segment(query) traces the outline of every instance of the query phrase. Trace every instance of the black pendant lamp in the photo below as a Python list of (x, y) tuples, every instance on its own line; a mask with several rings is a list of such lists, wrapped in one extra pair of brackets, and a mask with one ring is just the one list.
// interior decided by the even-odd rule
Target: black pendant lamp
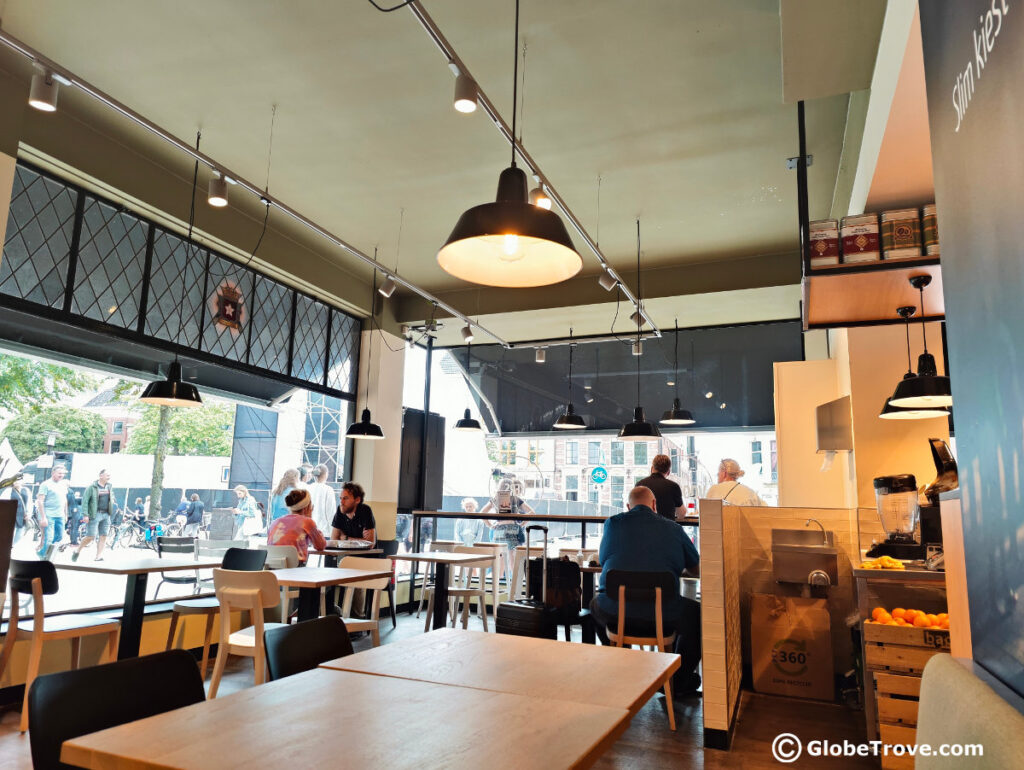
[(881, 419), (894, 420), (907, 420), (928, 419), (942, 417), (948, 418), (950, 414), (950, 410), (946, 408), (938, 407), (917, 408), (892, 406), (887, 400), (879, 416)]
[[(195, 384), (181, 381), (182, 372), (181, 365), (175, 356), (169, 367), (166, 379), (149, 383), (139, 398), (141, 402), (150, 404), (177, 408), (202, 406), (202, 400)], [(197, 186), (199, 161), (195, 161), (188, 229), (186, 239), (186, 249), (191, 249), (195, 210), (195, 198)], [(182, 321), (183, 305), (179, 305), (179, 329)], [(198, 151), (201, 133), (197, 133), (196, 150)]]
[(552, 427), (557, 430), (581, 430), (586, 429), (586, 424), (582, 417), (575, 412), (572, 395), (572, 372), (575, 344), (572, 340), (572, 330), (570, 329), (569, 363), (568, 380), (569, 391), (567, 405), (565, 413), (559, 416)]
[[(922, 334), (924, 345), (924, 352), (919, 356), (917, 375), (910, 371), (909, 342), (909, 315), (902, 315), (906, 308), (901, 308), (897, 311), (908, 321), (908, 373), (898, 385), (889, 402), (892, 406), (933, 409), (952, 406), (951, 384), (948, 377), (938, 375), (934, 355), (928, 354), (924, 313), (923, 290), (931, 281), (931, 275), (920, 275), (909, 278), (911, 285), (920, 292)], [(914, 314), (912, 307), (910, 315)]]
[(676, 323), (674, 331), (674, 377), (675, 395), (671, 409), (666, 411), (660, 421), (662, 425), (678, 426), (693, 425), (695, 421), (690, 411), (681, 408), (681, 404), (678, 394), (678, 383), (679, 379), (678, 360), (678, 323)]
[(381, 440), (385, 438), (380, 426), (372, 422), (371, 413), (368, 407), (369, 384), (372, 361), (373, 340), (375, 325), (376, 295), (377, 291), (376, 282), (376, 268), (374, 270), (370, 296), (371, 301), (370, 308), (370, 336), (368, 346), (368, 359), (366, 373), (366, 382), (364, 400), (364, 406), (360, 420), (351, 424), (346, 431), (346, 438), (373, 440)]
[[(641, 355), (635, 355), (637, 366), (637, 405), (634, 410), (634, 418), (632, 422), (624, 423), (617, 437), (624, 440), (642, 440), (660, 438), (661, 434), (656, 424), (646, 421), (644, 410), (640, 404), (640, 365)], [(638, 310), (642, 307), (641, 300), (640, 273), (640, 227), (639, 220), (637, 220), (637, 264), (638, 268), (637, 283), (637, 298)], [(644, 321), (643, 314), (639, 312), (635, 315), (637, 319), (637, 331), (636, 344), (639, 348), (641, 341), (641, 328)]]
[[(453, 430), (461, 432), (482, 432), (482, 427), (479, 421), (472, 417), (469, 407), (464, 410), (464, 416), (455, 423)], [(467, 377), (469, 376), (471, 363), (471, 351), (470, 344), (467, 340), (467, 363), (466, 367)]]
[(512, 165), (500, 174), (495, 202), (474, 206), (463, 213), (437, 256), (438, 264), (451, 275), (476, 284), (516, 288), (549, 285), (567, 280), (581, 271), (582, 262), (560, 217), (552, 211), (530, 203), (526, 173), (516, 165), (516, 112), (518, 76), (518, 48), (519, 0), (516, 0), (512, 133)]

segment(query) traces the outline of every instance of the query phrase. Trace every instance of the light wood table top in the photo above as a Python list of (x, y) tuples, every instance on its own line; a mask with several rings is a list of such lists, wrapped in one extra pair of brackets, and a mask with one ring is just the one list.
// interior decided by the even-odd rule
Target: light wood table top
[(680, 657), (674, 654), (579, 644), (544, 639), (444, 628), (324, 663), (325, 667), (371, 674), (510, 693), (536, 698), (564, 700), (625, 709), (634, 715), (680, 666)]
[(222, 557), (203, 557), (197, 560), (146, 558), (127, 561), (75, 562), (55, 562), (54, 566), (59, 569), (108, 574), (126, 575), (147, 573), (192, 570), (201, 570), (221, 567)]
[(356, 556), (379, 555), (383, 554), (383, 549), (377, 548), (348, 548), (346, 549), (334, 547), (329, 547), (322, 549), (309, 549), (308, 554), (335, 556), (343, 557), (346, 556)]
[[(64, 742), (61, 761), (82, 767), (108, 770), (257, 768), (272, 767), (437, 768), (501, 768), (590, 766), (625, 730), (630, 720), (626, 710), (564, 700), (544, 700), (503, 693), (323, 669), (318, 669)], [(401, 726), (404, 737), (395, 737), (396, 726)]]
[(474, 554), (443, 552), (418, 552), (414, 553), (394, 554), (387, 558), (394, 560), (400, 560), (452, 564), (462, 565), (482, 562), (486, 563), (492, 561), (494, 557), (490, 554)]
[(310, 567), (303, 567), (274, 570), (273, 573), (281, 586), (304, 588), (319, 588), (387, 577), (391, 578), (391, 570), (363, 570), (359, 569)]

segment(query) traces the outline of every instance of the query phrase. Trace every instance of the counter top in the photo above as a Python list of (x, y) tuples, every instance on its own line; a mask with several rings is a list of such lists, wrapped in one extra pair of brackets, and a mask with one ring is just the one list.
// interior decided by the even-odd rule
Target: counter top
[(854, 568), (853, 575), (855, 579), (864, 579), (874, 581), (880, 581), (910, 583), (945, 583), (945, 572), (920, 569), (889, 570)]

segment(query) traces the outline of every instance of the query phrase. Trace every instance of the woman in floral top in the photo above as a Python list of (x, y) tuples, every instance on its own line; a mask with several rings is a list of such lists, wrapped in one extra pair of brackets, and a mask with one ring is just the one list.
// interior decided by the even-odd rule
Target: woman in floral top
[(268, 531), (268, 545), (293, 545), (298, 552), (300, 564), (304, 566), (308, 557), (309, 544), (311, 543), (316, 551), (326, 547), (326, 540), (312, 519), (313, 505), (308, 489), (297, 489), (290, 492), (284, 500), (289, 513), (276, 519), (272, 522)]

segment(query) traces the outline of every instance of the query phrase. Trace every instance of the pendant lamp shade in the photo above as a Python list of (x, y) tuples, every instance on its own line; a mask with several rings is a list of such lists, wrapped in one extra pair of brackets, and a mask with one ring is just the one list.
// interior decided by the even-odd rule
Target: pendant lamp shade
[(471, 417), (470, 409), (466, 408), (464, 412), (464, 416), (455, 423), (452, 430), (463, 432), (482, 432), (482, 428), (478, 420)]
[(361, 416), (361, 420), (350, 425), (346, 433), (346, 438), (359, 439), (380, 440), (385, 437), (380, 426), (372, 422), (371, 417), (371, 413), (368, 408), (364, 408)]
[(917, 375), (908, 374), (898, 385), (888, 403), (895, 407), (926, 408), (932, 409), (952, 406), (950, 378), (937, 375), (935, 359), (930, 353), (923, 353), (919, 358)]
[(583, 418), (575, 413), (574, 405), (570, 402), (567, 406), (565, 413), (558, 417), (552, 428), (558, 430), (579, 430), (586, 429), (586, 424)]
[(139, 400), (146, 403), (162, 406), (175, 407), (195, 407), (203, 405), (196, 385), (181, 381), (181, 364), (176, 360), (170, 364), (167, 379), (152, 382), (146, 387)]
[(892, 420), (908, 420), (929, 419), (941, 417), (949, 417), (950, 413), (948, 409), (939, 407), (933, 407), (903, 408), (894, 406), (887, 400), (879, 416), (881, 419)]
[(526, 173), (514, 166), (504, 170), (499, 179), (496, 201), (473, 207), (462, 214), (437, 257), (439, 265), (451, 275), (476, 284), (515, 288), (542, 286), (564, 281), (576, 275), (582, 268), (582, 262), (560, 217), (554, 212), (529, 204)]
[(644, 440), (661, 437), (661, 433), (656, 424), (652, 423), (646, 421), (643, 407), (637, 406), (634, 410), (634, 418), (632, 422), (626, 423), (622, 426), (618, 435), (618, 439), (629, 440)]
[(690, 411), (681, 408), (680, 399), (675, 398), (671, 409), (666, 411), (660, 421), (661, 425), (691, 425), (696, 422)]

